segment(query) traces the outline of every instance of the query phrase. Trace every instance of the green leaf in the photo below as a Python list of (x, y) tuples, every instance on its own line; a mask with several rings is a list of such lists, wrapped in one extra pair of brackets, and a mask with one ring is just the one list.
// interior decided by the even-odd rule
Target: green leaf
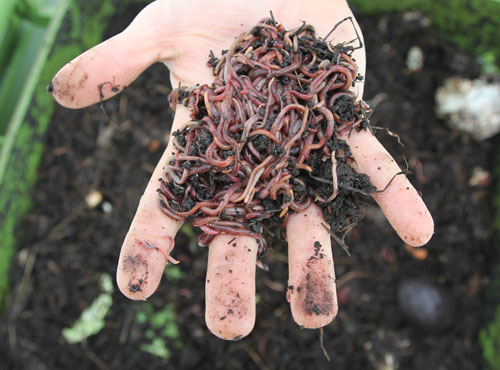
[(163, 331), (163, 335), (169, 338), (173, 338), (174, 339), (179, 337), (179, 332), (177, 324), (174, 322), (170, 322), (166, 324)]
[(110, 275), (108, 274), (102, 274), (101, 277), (100, 275), (99, 284), (104, 293), (112, 294), (114, 290), (113, 281)]
[(136, 318), (137, 322), (141, 324), (142, 324), (146, 323), (148, 319), (147, 314), (143, 311), (141, 311), (137, 313)]
[(149, 344), (141, 344), (140, 348), (142, 351), (150, 353), (155, 356), (164, 359), (168, 359), (170, 356), (170, 352), (166, 346), (164, 339), (160, 338), (156, 338)]
[(105, 324), (105, 318), (112, 304), (112, 299), (110, 294), (106, 293), (103, 293), (97, 297), (88, 308), (84, 310), (79, 318), (72, 327), (63, 329), (62, 334), (68, 343), (72, 344), (80, 342), (92, 335), (96, 334), (104, 328)]
[(150, 328), (151, 329), (146, 330), (145, 334), (146, 338), (151, 339), (155, 338), (155, 334), (154, 330)]
[(167, 323), (175, 321), (175, 316), (176, 318), (175, 312), (172, 306), (173, 305), (167, 305), (167, 307), (163, 310), (157, 312), (152, 316), (151, 321), (151, 326), (154, 328), (160, 328), (164, 327), (168, 324)]
[(500, 306), (498, 306), (496, 312), (495, 320), (489, 324), (487, 328), (480, 331), (479, 336), (479, 340), (481, 344), (483, 351), (483, 356), (489, 365), (491, 370), (495, 370), (500, 369)]
[(183, 273), (179, 266), (168, 264), (165, 270), (165, 273), (168, 279), (174, 280), (178, 280), (182, 278), (183, 277)]
[(62, 334), (68, 343), (72, 344), (80, 342), (92, 335), (96, 334), (104, 328), (105, 324), (105, 319), (112, 305), (112, 299), (111, 295), (113, 291), (113, 285), (111, 275), (102, 273), (100, 277), (99, 282), (101, 288), (104, 292), (97, 297), (91, 304), (90, 306), (83, 311), (80, 317), (73, 326), (62, 330)]

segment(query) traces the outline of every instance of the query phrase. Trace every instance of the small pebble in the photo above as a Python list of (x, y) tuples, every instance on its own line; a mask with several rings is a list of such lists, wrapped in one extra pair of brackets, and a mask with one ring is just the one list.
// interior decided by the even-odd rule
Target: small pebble
[(113, 207), (111, 203), (106, 201), (107, 202), (103, 202), (102, 207), (104, 213), (111, 213), (113, 209)]
[(414, 73), (419, 72), (422, 68), (424, 64), (424, 55), (422, 49), (417, 46), (414, 46), (409, 49), (407, 56), (406, 64), (407, 68), (410, 73)]
[(471, 176), (469, 180), (469, 185), (475, 187), (484, 187), (488, 186), (491, 182), (492, 181), (492, 177), (490, 173), (482, 168), (477, 166), (473, 168)]
[(92, 189), (87, 195), (85, 198), (85, 202), (87, 206), (87, 207), (92, 209), (98, 206), (102, 202), (103, 198), (103, 196), (101, 192), (95, 189)]

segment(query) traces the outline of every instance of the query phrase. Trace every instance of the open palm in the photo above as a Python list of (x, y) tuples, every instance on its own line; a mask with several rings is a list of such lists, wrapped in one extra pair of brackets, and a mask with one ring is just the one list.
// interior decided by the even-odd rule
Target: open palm
[[(212, 82), (212, 70), (206, 64), (210, 50), (218, 51), (228, 48), (236, 36), (252, 27), (272, 10), (276, 20), (289, 29), (297, 27), (304, 21), (314, 25), (318, 36), (326, 35), (335, 24), (352, 14), (344, 0), (317, 1), (313, 4), (300, 1), (235, 1), (227, 2), (191, 0), (187, 1), (159, 0), (146, 7), (125, 31), (82, 54), (59, 71), (52, 83), (54, 97), (61, 104), (70, 108), (82, 108), (113, 96), (130, 84), (142, 71), (155, 62), (162, 61), (168, 65), (173, 86)], [(289, 286), (309, 286), (308, 290), (289, 290), (288, 296), (295, 321), (305, 328), (319, 328), (331, 322), (337, 311), (334, 268), (329, 234), (321, 225), (324, 221), (319, 207), (313, 204), (304, 212), (291, 215), (287, 224), (289, 247)], [(225, 339), (241, 338), (252, 330), (255, 320), (255, 264), (258, 246), (255, 239), (243, 236), (219, 235), (210, 244), (206, 283), (206, 319), (209, 329), (216, 335)], [(167, 261), (176, 262), (170, 255), (174, 245), (174, 237), (182, 223), (169, 218), (160, 211), (156, 192), (164, 164), (174, 150), (170, 141), (142, 197), (135, 217), (122, 247), (117, 274), (118, 285), (124, 294), (133, 299), (146, 299), (157, 289)], [(408, 245), (419, 246), (425, 244), (433, 234), (433, 221), (425, 205), (405, 176), (398, 176), (385, 191), (373, 196), (398, 234)], [(361, 131), (344, 138), (350, 146), (358, 171), (367, 174), (378, 189), (382, 189), (400, 169), (395, 162), (370, 132)], [(332, 36), (336, 42), (349, 41), (357, 37), (351, 23), (344, 22)], [(180, 105), (175, 114), (172, 132), (189, 120), (189, 112)], [(365, 55), (362, 49), (354, 53), (361, 74), (365, 74)], [(308, 261), (319, 244), (326, 258)], [(362, 96), (362, 85), (357, 91), (358, 98)], [(311, 309), (311, 305), (320, 309)]]

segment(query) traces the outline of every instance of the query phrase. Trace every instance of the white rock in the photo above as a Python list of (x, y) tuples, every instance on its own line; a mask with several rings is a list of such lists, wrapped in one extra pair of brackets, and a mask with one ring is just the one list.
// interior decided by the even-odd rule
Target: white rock
[(101, 192), (95, 189), (93, 189), (86, 195), (85, 200), (85, 202), (88, 208), (94, 208), (98, 206), (102, 202), (103, 198), (103, 196)]
[(439, 117), (446, 119), (451, 127), (468, 133), (478, 140), (483, 140), (491, 137), (500, 132), (500, 82), (489, 83), (483, 79), (471, 80), (453, 77), (446, 80), (443, 86), (437, 89), (435, 97), (436, 101), (436, 112)]
[(111, 213), (113, 211), (113, 207), (111, 203), (107, 201), (106, 201), (102, 203), (102, 208), (105, 214), (106, 213)]
[(423, 66), (424, 62), (424, 55), (422, 49), (417, 46), (412, 46), (409, 50), (407, 56), (406, 64), (407, 68), (410, 73), (415, 73), (421, 70)]

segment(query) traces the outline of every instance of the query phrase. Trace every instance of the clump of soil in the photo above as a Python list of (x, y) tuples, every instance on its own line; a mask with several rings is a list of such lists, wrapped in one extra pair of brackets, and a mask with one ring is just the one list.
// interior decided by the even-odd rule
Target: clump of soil
[(211, 51), (208, 63), (212, 67), (215, 77), (213, 83), (191, 88), (180, 87), (172, 92), (170, 100), (173, 109), (178, 103), (190, 108), (192, 120), (173, 133), (177, 153), (170, 158), (164, 168), (164, 177), (158, 190), (161, 210), (170, 217), (181, 220), (188, 216), (195, 216), (194, 225), (200, 227), (204, 233), (199, 237), (199, 245), (206, 246), (219, 232), (256, 237), (263, 251), (266, 245), (265, 237), (271, 236), (278, 223), (286, 224), (289, 213), (303, 211), (314, 201), (322, 207), (329, 226), (325, 225), (333, 235), (348, 230), (364, 216), (358, 194), (367, 195), (375, 189), (366, 175), (355, 172), (349, 164), (352, 160), (349, 146), (339, 135), (369, 127), (370, 106), (362, 101), (355, 101), (355, 94), (350, 89), (363, 79), (350, 55), (355, 49), (363, 47), (358, 37), (356, 46), (352, 42), (333, 45), (323, 39), (316, 38), (314, 27), (305, 23), (297, 29), (288, 31), (272, 18), (265, 18), (249, 31), (240, 35), (218, 60)]

